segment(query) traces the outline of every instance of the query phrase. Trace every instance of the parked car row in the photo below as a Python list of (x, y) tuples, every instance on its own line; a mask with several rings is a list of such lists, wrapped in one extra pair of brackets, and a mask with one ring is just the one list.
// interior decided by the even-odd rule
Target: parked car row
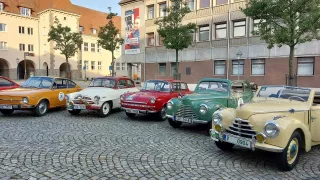
[(137, 88), (132, 79), (125, 77), (101, 77), (93, 79), (88, 88), (83, 89), (71, 80), (63, 78), (42, 77), (37, 76), (29, 78), (21, 87), (9, 80), (0, 82), (0, 112), (5, 115), (10, 115), (16, 110), (32, 110), (36, 116), (44, 116), (50, 108), (65, 107), (71, 115), (77, 115), (82, 111), (95, 111), (102, 117), (106, 117), (110, 114), (112, 109), (119, 108), (125, 111), (126, 115), (131, 118), (137, 115), (151, 115), (162, 121), (168, 120), (169, 124), (174, 128), (179, 128), (183, 123), (194, 124), (207, 124), (208, 133), (215, 142), (216, 146), (224, 151), (231, 150), (235, 144), (253, 151), (257, 149), (276, 153), (279, 166), (282, 170), (287, 171), (293, 169), (298, 162), (301, 151), (310, 151), (312, 146), (320, 144), (320, 131), (316, 131), (320, 126), (320, 92), (312, 88), (308, 88), (285, 86), (259, 86), (242, 80), (232, 81), (226, 79), (206, 78), (200, 80), (193, 92), (189, 90), (187, 83), (176, 80), (147, 80), (141, 89)]

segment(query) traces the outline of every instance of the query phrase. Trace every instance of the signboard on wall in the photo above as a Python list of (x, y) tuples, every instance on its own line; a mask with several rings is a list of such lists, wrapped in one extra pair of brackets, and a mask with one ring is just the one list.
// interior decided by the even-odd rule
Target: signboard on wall
[(139, 8), (134, 8), (136, 9), (126, 11), (125, 14), (125, 54), (139, 54), (140, 52), (140, 23), (141, 21), (139, 15)]

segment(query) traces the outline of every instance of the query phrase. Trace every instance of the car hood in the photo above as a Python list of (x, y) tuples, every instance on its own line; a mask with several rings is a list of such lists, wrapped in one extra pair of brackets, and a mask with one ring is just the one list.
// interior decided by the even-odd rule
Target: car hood
[(225, 94), (219, 93), (192, 93), (194, 94), (189, 94), (184, 96), (182, 100), (183, 103), (195, 101), (209, 101), (219, 98), (219, 99), (221, 98), (225, 98), (229, 97)]
[(109, 95), (107, 94), (112, 93), (116, 91), (115, 89), (103, 87), (88, 87), (90, 88), (86, 88), (78, 92), (74, 93), (72, 93), (72, 96), (77, 96), (75, 95), (81, 94), (83, 96), (93, 97), (97, 95), (104, 96)]
[(141, 92), (137, 92), (126, 97), (125, 101), (130, 101), (145, 102), (149, 102), (152, 97), (156, 98), (157, 99), (161, 98), (168, 95), (168, 93), (162, 92), (151, 92), (139, 91)]
[(46, 89), (29, 88), (15, 88), (17, 89), (13, 89), (2, 91), (0, 91), (0, 96), (14, 96), (25, 97), (38, 93), (50, 91), (52, 90)]
[(236, 113), (238, 118), (247, 119), (248, 119), (253, 115), (258, 114), (275, 113), (279, 113), (288, 112), (293, 109), (295, 111), (293, 112), (302, 111), (307, 111), (309, 107), (307, 102), (292, 101), (284, 99), (278, 99), (272, 100), (274, 99), (269, 99), (265, 100), (254, 100), (241, 106), (241, 107), (237, 108)]

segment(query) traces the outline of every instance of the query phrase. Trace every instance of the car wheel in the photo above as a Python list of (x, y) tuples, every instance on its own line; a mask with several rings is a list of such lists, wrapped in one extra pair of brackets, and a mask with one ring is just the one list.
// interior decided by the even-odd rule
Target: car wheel
[(167, 105), (164, 105), (161, 110), (161, 111), (157, 113), (157, 118), (161, 121), (165, 121), (167, 119), (166, 106)]
[(100, 117), (106, 117), (110, 114), (111, 110), (111, 106), (112, 107), (109, 102), (105, 102), (101, 107), (101, 108), (98, 112)]
[(136, 116), (136, 114), (132, 113), (130, 113), (126, 112), (127, 117), (132, 118)]
[(182, 122), (173, 121), (172, 119), (168, 118), (168, 121), (170, 125), (174, 128), (179, 128), (181, 126)]
[(289, 171), (293, 169), (296, 165), (300, 156), (301, 144), (302, 140), (301, 136), (299, 132), (295, 131), (292, 135), (286, 147), (283, 151), (284, 152), (277, 154), (280, 156), (277, 158), (278, 162), (279, 168), (284, 171)]
[(76, 110), (68, 110), (68, 112), (72, 115), (77, 115), (82, 111), (78, 109)]
[(1, 110), (0, 112), (4, 115), (10, 115), (15, 111), (13, 110)]
[(219, 141), (215, 141), (216, 146), (220, 149), (224, 151), (228, 151), (232, 150), (232, 149), (234, 145), (235, 144), (233, 144), (226, 142)]
[(34, 110), (34, 115), (38, 117), (44, 116), (47, 112), (48, 110), (48, 102), (45, 100), (41, 100)]

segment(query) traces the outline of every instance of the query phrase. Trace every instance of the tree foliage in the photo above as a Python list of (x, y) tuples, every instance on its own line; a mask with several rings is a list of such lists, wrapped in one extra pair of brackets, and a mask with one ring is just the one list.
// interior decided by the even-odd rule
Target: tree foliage
[(159, 34), (163, 39), (164, 46), (168, 49), (172, 49), (176, 50), (176, 73), (178, 73), (179, 62), (178, 59), (178, 51), (187, 48), (191, 45), (193, 40), (190, 33), (194, 33), (196, 29), (196, 24), (192, 23), (184, 24), (182, 22), (185, 15), (191, 12), (189, 8), (186, 3), (182, 0), (171, 0), (172, 4), (171, 6), (165, 9), (165, 10), (168, 14), (168, 15), (160, 19), (159, 19), (154, 23), (158, 25), (159, 26), (157, 30)]
[(242, 10), (246, 16), (248, 16), (254, 19), (259, 19), (258, 30), (251, 33), (256, 35), (260, 35), (262, 40), (265, 40), (268, 44), (268, 48), (271, 49), (276, 45), (279, 47), (286, 45), (290, 47), (289, 64), (289, 76), (290, 80), (288, 84), (293, 85), (293, 67), (294, 49), (296, 45), (310, 41), (314, 39), (319, 39), (319, 34), (318, 29), (320, 29), (320, 0), (249, 0), (246, 8)]
[(101, 27), (99, 32), (98, 35), (99, 38), (98, 43), (102, 48), (107, 50), (111, 52), (112, 54), (112, 65), (111, 63), (112, 69), (112, 76), (114, 76), (114, 59), (115, 59), (114, 55), (114, 51), (119, 49), (120, 47), (120, 45), (122, 45), (124, 41), (123, 39), (119, 37), (120, 34), (118, 29), (117, 28), (114, 23), (114, 17), (117, 16), (117, 13), (115, 13), (111, 12), (111, 8), (109, 8), (109, 13), (107, 16), (108, 22), (105, 26)]
[(56, 50), (60, 50), (60, 53), (65, 56), (67, 65), (67, 78), (70, 71), (69, 61), (68, 63), (69, 58), (73, 57), (80, 47), (83, 42), (83, 40), (81, 34), (76, 32), (72, 32), (71, 28), (67, 26), (63, 26), (60, 24), (58, 19), (56, 18), (53, 27), (52, 25), (48, 34), (49, 38), (48, 37), (48, 42), (53, 41), (55, 42), (55, 46), (54, 49)]

